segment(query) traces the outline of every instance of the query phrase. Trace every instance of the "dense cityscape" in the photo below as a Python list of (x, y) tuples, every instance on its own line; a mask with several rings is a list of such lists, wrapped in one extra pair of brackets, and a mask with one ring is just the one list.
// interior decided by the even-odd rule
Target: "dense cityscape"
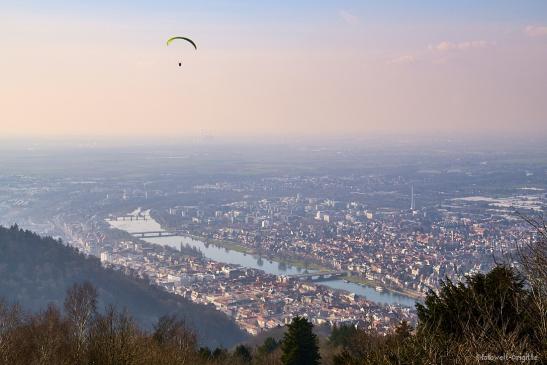
[[(41, 174), (3, 173), (1, 195), (2, 225), (17, 223), (41, 233), (61, 238), (84, 253), (99, 257), (104, 266), (123, 271), (198, 303), (210, 305), (234, 319), (241, 328), (251, 334), (282, 326), (299, 314), (319, 325), (348, 323), (386, 333), (403, 319), (413, 324), (416, 318), (412, 302), (421, 299), (428, 290), (439, 288), (441, 280), (462, 278), (466, 274), (487, 271), (520, 241), (530, 239), (529, 231), (517, 214), (536, 214), (544, 211), (546, 201), (544, 167), (505, 166), (505, 157), (494, 160), (491, 168), (484, 160), (473, 157), (451, 169), (435, 170), (436, 159), (429, 161), (430, 167), (348, 168), (337, 174), (318, 166), (306, 174), (296, 163), (291, 169), (296, 173), (270, 172), (242, 177), (235, 171), (210, 177), (177, 175), (175, 165), (153, 167), (164, 171), (155, 177), (147, 174), (119, 180), (108, 177), (108, 163), (94, 171), (76, 169), (77, 179), (50, 171)], [(511, 180), (510, 187), (497, 188), (492, 181)], [(450, 187), (457, 180), (461, 185), (456, 191)]]

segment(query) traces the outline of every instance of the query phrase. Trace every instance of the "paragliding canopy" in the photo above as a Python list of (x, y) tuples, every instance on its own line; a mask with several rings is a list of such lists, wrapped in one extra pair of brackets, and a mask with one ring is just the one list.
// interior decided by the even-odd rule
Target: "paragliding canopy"
[(168, 46), (175, 40), (183, 40), (189, 42), (197, 51), (197, 47), (195, 43), (190, 39), (185, 37), (175, 36), (177, 37), (172, 37), (167, 40), (167, 46)]

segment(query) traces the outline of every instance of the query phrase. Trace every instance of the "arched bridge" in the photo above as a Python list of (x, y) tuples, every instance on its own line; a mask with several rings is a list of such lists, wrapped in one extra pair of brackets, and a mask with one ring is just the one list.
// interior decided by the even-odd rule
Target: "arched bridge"
[(317, 281), (321, 281), (325, 280), (338, 278), (347, 276), (347, 272), (343, 271), (324, 271), (322, 272), (317, 272), (307, 273), (303, 274), (289, 275), (289, 277), (299, 279), (297, 280)]
[(124, 215), (120, 216), (113, 216), (106, 219), (108, 221), (134, 221), (142, 220), (146, 221), (148, 218), (148, 216), (144, 215)]
[(176, 231), (151, 231), (135, 232), (131, 232), (131, 235), (141, 238), (165, 237), (180, 236), (185, 234), (186, 233), (182, 231), (178, 231), (174, 230)]

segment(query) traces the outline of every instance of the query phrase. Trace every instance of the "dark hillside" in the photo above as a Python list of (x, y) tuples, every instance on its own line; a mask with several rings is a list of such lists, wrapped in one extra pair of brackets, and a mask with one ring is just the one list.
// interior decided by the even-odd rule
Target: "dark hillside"
[(119, 272), (103, 268), (98, 259), (86, 257), (75, 250), (51, 238), (43, 238), (29, 231), (24, 231), (15, 226), (10, 228), (0, 227), (0, 296), (10, 302), (18, 302), (24, 308), (31, 311), (43, 309), (51, 302), (62, 308), (67, 289), (75, 283), (89, 281), (98, 289), (99, 299), (99, 309), (111, 304), (120, 309), (126, 308), (141, 326), (148, 329), (163, 315), (176, 314), (184, 318), (187, 323), (198, 335), (201, 342), (209, 346), (222, 346), (229, 347), (245, 338), (244, 333), (227, 317), (213, 308), (193, 303), (185, 299), (149, 285), (142, 280), (129, 277)]

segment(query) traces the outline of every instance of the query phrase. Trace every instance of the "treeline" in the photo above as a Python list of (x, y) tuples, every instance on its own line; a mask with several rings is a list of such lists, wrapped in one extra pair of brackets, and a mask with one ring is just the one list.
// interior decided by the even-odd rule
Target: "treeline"
[(97, 312), (97, 290), (90, 284), (75, 285), (69, 289), (62, 310), (53, 304), (37, 314), (27, 314), (17, 305), (10, 305), (0, 301), (0, 364), (7, 364), (172, 364), (193, 364), (196, 356), (196, 337), (184, 327), (183, 322), (172, 316), (160, 318), (152, 332), (143, 331), (125, 310), (120, 311), (111, 305), (102, 313)]
[[(109, 305), (103, 310), (99, 311), (97, 306), (98, 300), (96, 287), (87, 282), (69, 287), (62, 308), (52, 304), (45, 309), (35, 314), (23, 311), (19, 305), (0, 300), (0, 364), (12, 365), (45, 364), (71, 365), (86, 364), (109, 365), (139, 365), (226, 364), (277, 363), (279, 359), (277, 351), (281, 344), (269, 337), (262, 346), (253, 349), (240, 344), (232, 352), (222, 348), (211, 350), (206, 347), (199, 347), (195, 333), (187, 327), (184, 321), (176, 316), (162, 316), (155, 324), (151, 330), (143, 330), (126, 310), (121, 310)], [(311, 329), (310, 323), (307, 328)]]
[(5, 301), (0, 301), (0, 364), (52, 364), (143, 365), (212, 364), (255, 365), (313, 365), (322, 364), (345, 365), (386, 364), (479, 364), (485, 360), (505, 357), (508, 363), (542, 363), (546, 358), (545, 312), (540, 312), (531, 290), (517, 271), (500, 265), (486, 275), (476, 274), (459, 283), (445, 282), (438, 293), (430, 292), (423, 305), (418, 305), (418, 324), (415, 330), (404, 321), (387, 336), (351, 326), (334, 327), (328, 338), (320, 339), (313, 331), (313, 326), (306, 318), (296, 317), (287, 328), (282, 339), (278, 341), (270, 337), (259, 346), (239, 345), (233, 349), (200, 347), (194, 332), (177, 316), (162, 316), (149, 331), (142, 329), (127, 311), (108, 306), (102, 311), (97, 310), (97, 291), (90, 283), (76, 284), (68, 290), (62, 309), (53, 304), (36, 314), (25, 313), (17, 304), (8, 305)]
[(187, 326), (195, 331), (200, 342), (214, 347), (221, 346), (231, 346), (246, 339), (245, 333), (229, 318), (211, 306), (199, 305), (181, 297), (167, 292), (160, 288), (152, 286), (145, 280), (130, 276), (124, 273), (102, 267), (99, 259), (84, 256), (75, 249), (49, 237), (43, 237), (15, 226), (5, 228), (0, 226), (0, 296), (12, 302), (20, 303), (22, 309), (34, 312), (43, 311), (51, 302), (61, 309), (66, 292), (73, 284), (88, 281), (98, 290), (98, 307), (102, 308), (113, 305), (119, 308), (126, 308), (140, 327), (149, 330), (162, 315), (176, 315), (186, 321)]
[(418, 304), (418, 323), (416, 329), (412, 328), (406, 323), (400, 324), (389, 336), (380, 336), (365, 330), (350, 328), (344, 328), (333, 331), (331, 345), (338, 345), (331, 359), (334, 365), (389, 364), (479, 364), (488, 359), (492, 360), (507, 357), (507, 363), (523, 363), (522, 359), (529, 358), (524, 363), (535, 361), (539, 364), (542, 359), (547, 359), (547, 339), (544, 324), (546, 313), (544, 309), (545, 297), (541, 303), (536, 302), (531, 290), (517, 271), (505, 266), (499, 266), (486, 274), (476, 274), (468, 277), (462, 282), (454, 283), (448, 280), (444, 282), (438, 293), (430, 292), (427, 296), (424, 304)]

